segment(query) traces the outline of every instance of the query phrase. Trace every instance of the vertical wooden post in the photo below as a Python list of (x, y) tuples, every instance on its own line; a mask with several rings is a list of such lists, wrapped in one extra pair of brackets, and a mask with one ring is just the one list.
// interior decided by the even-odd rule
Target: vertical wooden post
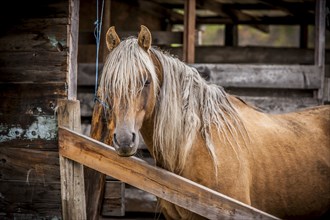
[(238, 44), (238, 29), (237, 25), (230, 24), (226, 24), (225, 27), (225, 46), (237, 46)]
[[(70, 219), (85, 220), (86, 218), (86, 205), (85, 198), (84, 175), (84, 170), (83, 165), (71, 160), (61, 156), (59, 156), (60, 162), (61, 188), (62, 208), (62, 216), (64, 220), (72, 220)], [(79, 101), (75, 100), (58, 100), (58, 106), (57, 110), (58, 114), (58, 125), (61, 126), (66, 127), (72, 130), (80, 132), (81, 130), (80, 109), (80, 105)]]
[(185, 0), (184, 11), (184, 34), (183, 57), (184, 61), (188, 63), (194, 63), (195, 55), (195, 29), (196, 9), (196, 0)]
[(108, 50), (105, 42), (106, 42), (105, 38), (107, 30), (110, 28), (111, 22), (111, 0), (105, 0), (104, 5), (104, 15), (102, 23), (101, 32), (100, 52), (100, 60), (104, 61), (102, 62), (104, 63), (107, 56), (109, 52)]
[(321, 104), (323, 103), (324, 93), (325, 71), (325, 30), (326, 8), (326, 1), (324, 0), (316, 0), (315, 17), (315, 63), (316, 69), (320, 71), (319, 72), (321, 77), (321, 86), (318, 92), (318, 99), (320, 100)]
[(79, 14), (80, 0), (70, 0), (69, 3), (69, 22), (67, 30), (67, 45), (69, 49), (68, 54), (68, 73), (66, 79), (67, 77), (68, 91), (68, 99), (73, 100), (75, 100), (77, 96), (77, 66), (78, 46), (79, 24)]
[(300, 27), (300, 39), (298, 40), (300, 40), (299, 44), (300, 42), (299, 47), (302, 49), (306, 49), (308, 46), (308, 25), (306, 24), (301, 24)]

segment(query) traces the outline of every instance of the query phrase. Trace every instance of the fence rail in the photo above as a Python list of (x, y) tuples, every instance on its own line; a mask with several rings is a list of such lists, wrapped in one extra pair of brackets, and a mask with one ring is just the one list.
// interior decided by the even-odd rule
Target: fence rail
[(208, 188), (165, 170), (151, 165), (140, 159), (135, 157), (124, 158), (118, 156), (112, 147), (71, 130), (63, 127), (59, 127), (59, 152), (61, 156), (65, 157), (122, 181), (153, 194), (159, 197), (210, 219), (278, 219), (273, 216), (240, 202)]

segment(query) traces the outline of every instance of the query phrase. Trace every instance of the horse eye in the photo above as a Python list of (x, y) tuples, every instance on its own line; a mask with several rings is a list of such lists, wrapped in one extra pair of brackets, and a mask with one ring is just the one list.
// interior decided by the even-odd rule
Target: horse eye
[(145, 87), (149, 85), (150, 85), (150, 81), (148, 80), (146, 80), (144, 85)]

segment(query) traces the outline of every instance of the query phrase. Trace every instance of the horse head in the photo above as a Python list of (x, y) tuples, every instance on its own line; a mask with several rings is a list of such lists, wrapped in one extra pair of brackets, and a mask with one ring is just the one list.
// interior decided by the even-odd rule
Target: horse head
[(110, 27), (106, 35), (106, 43), (110, 52), (107, 58), (103, 71), (103, 75), (100, 84), (104, 85), (104, 91), (107, 96), (102, 98), (111, 104), (111, 113), (113, 122), (115, 126), (113, 134), (113, 145), (117, 152), (121, 156), (130, 156), (136, 153), (139, 143), (139, 132), (144, 120), (152, 115), (156, 100), (156, 96), (159, 82), (151, 54), (150, 50), (152, 37), (150, 32), (145, 26), (141, 26), (141, 29), (137, 39), (129, 39), (121, 42), (116, 32), (114, 27)]

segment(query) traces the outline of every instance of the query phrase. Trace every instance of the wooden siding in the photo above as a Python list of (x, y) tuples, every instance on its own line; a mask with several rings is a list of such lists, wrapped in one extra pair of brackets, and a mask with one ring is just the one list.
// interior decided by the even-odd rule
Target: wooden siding
[(0, 16), (2, 31), (0, 35), (0, 159), (0, 219), (44, 219), (61, 218), (61, 209), (60, 178), (56, 113), (57, 99), (67, 97), (68, 56), (70, 49), (67, 43), (67, 33), (70, 28), (68, 21), (69, 13), (69, 0), (51, 0), (47, 1), (37, 0), (35, 1), (7, 1), (2, 3)]

